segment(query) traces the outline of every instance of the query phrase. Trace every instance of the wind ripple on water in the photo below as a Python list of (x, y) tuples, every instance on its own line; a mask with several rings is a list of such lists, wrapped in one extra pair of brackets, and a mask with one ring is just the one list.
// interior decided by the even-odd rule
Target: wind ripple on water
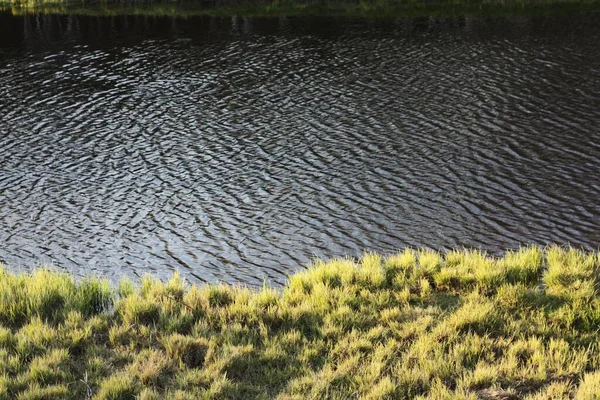
[(495, 252), (524, 243), (568, 242), (593, 248), (600, 242), (596, 225), (600, 217), (599, 147), (600, 59), (596, 44), (598, 17), (581, 17), (555, 21), (544, 16), (545, 22), (566, 31), (544, 28), (539, 19), (404, 19), (373, 25), (367, 21), (337, 19), (308, 25), (304, 19), (258, 20), (193, 19), (176, 21), (177, 28), (163, 32), (160, 19), (149, 20), (132, 42), (128, 24), (111, 22), (118, 35), (100, 45), (82, 33), (59, 32), (59, 37), (28, 36), (16, 45), (1, 47), (0, 96), (0, 202), (0, 259), (12, 265), (34, 266), (38, 261), (53, 262), (82, 274), (92, 271), (114, 277), (151, 270), (164, 275), (177, 268), (194, 280), (261, 283), (264, 278), (280, 284), (287, 274), (316, 257), (356, 255), (365, 250), (391, 251), (407, 245), (435, 247), (476, 246)]

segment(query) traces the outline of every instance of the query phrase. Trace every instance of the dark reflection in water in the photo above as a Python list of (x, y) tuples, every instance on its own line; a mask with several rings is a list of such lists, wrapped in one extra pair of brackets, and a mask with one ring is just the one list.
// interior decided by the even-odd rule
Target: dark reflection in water
[(600, 236), (600, 16), (354, 20), (335, 18), (290, 18), (256, 19), (41, 16), (15, 17), (0, 14), (0, 259), (10, 265), (27, 267), (51, 261), (79, 274), (138, 275), (147, 271), (164, 276), (177, 268), (192, 280), (261, 283), (263, 279), (277, 283), (313, 258), (360, 254), (364, 250), (393, 251), (406, 245), (439, 248), (473, 246), (496, 252), (522, 244), (556, 242), (598, 248)]

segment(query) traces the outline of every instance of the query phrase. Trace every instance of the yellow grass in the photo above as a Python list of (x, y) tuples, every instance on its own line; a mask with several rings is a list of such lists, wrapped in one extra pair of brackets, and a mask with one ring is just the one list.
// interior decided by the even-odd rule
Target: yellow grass
[(359, 261), (347, 259), (319, 262), (291, 277), (285, 288), (255, 290), (224, 285), (191, 286), (175, 275), (168, 283), (146, 278), (140, 283), (123, 282), (117, 286), (93, 278), (77, 281), (67, 274), (41, 269), (30, 274), (16, 274), (0, 269), (0, 399), (426, 399), (600, 399), (600, 343), (599, 260), (598, 254), (558, 247), (529, 247), (494, 258), (475, 250), (459, 250), (441, 254), (433, 251), (408, 249), (387, 257), (368, 253)]

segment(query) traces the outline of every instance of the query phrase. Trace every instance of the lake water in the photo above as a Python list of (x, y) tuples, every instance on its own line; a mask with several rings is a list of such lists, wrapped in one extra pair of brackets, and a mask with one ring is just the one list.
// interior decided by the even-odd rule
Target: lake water
[(26, 268), (50, 262), (79, 275), (99, 274), (113, 279), (150, 273), (164, 277), (176, 269), (194, 282), (217, 280), (259, 285), (265, 280), (276, 285), (315, 257), (355, 256), (368, 249), (388, 253), (409, 245), (441, 249), (464, 246), (482, 248), (494, 254), (523, 244), (568, 243), (594, 250), (600, 243), (600, 14), (537, 17), (352, 19), (318, 17), (274, 18), (194, 18), (102, 17), (0, 14), (0, 260), (13, 267)]

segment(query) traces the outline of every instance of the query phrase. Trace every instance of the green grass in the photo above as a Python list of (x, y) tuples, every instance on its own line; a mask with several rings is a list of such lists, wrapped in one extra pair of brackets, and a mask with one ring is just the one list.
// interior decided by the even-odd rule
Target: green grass
[(600, 297), (597, 293), (600, 275), (600, 254), (559, 247), (528, 247), (494, 258), (476, 250), (457, 250), (442, 254), (429, 250), (408, 250), (386, 257), (368, 253), (359, 261), (345, 259), (314, 263), (309, 269), (293, 275), (281, 290), (266, 287), (260, 290), (224, 285), (192, 286), (175, 275), (168, 283), (145, 277), (140, 283), (123, 282), (116, 286), (97, 279), (75, 280), (72, 276), (43, 268), (30, 274), (16, 274), (0, 269), (0, 399), (415, 399), (600, 399)]
[(38, 13), (49, 14), (71, 14), (97, 16), (139, 15), (148, 16), (165, 16), (174, 17), (213, 16), (227, 17), (232, 16), (263, 17), (286, 16), (332, 16), (380, 18), (435, 16), (488, 16), (535, 15), (548, 14), (561, 15), (572, 12), (596, 12), (600, 10), (600, 0), (248, 0), (215, 1), (191, 0), (28, 0), (0, 0), (0, 11), (8, 11), (15, 15)]

